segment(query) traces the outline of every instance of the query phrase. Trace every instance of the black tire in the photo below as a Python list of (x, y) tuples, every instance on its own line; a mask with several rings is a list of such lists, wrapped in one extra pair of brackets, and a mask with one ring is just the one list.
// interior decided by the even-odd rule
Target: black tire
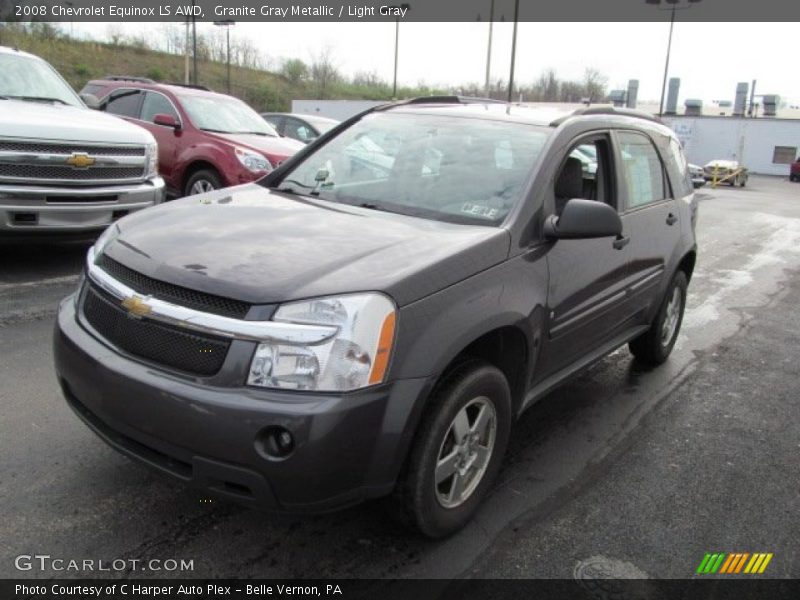
[[(629, 343), (629, 349), (636, 359), (642, 363), (653, 366), (659, 365), (666, 361), (673, 348), (680, 331), (686, 302), (687, 280), (685, 273), (679, 269), (673, 278), (662, 301), (657, 315), (649, 329)], [(663, 332), (665, 321), (668, 316), (668, 308), (675, 292), (676, 288), (680, 290), (680, 305), (678, 310), (677, 319), (673, 332), (667, 340), (663, 340)]]
[[(388, 507), (393, 517), (405, 526), (414, 529), (431, 538), (445, 537), (461, 529), (472, 517), (495, 479), (506, 450), (512, 422), (511, 395), (507, 379), (500, 370), (484, 361), (470, 360), (454, 368), (437, 386), (422, 417), (412, 445), (394, 491), (388, 500)], [(445, 507), (440, 499), (443, 486), (455, 484), (451, 478), (437, 485), (435, 481), (436, 466), (441, 453), (456, 453), (457, 449), (451, 446), (449, 452), (446, 445), (452, 438), (455, 419), (465, 407), (474, 408), (476, 401), (491, 400), (495, 413), (495, 424), (493, 448), (480, 478), (474, 480), (474, 487), (458, 506)]]
[[(222, 181), (218, 173), (212, 169), (202, 169), (193, 173), (188, 179), (184, 188), (184, 196), (188, 196), (199, 193), (203, 193), (209, 191), (219, 189), (223, 187)], [(198, 190), (193, 191), (194, 187), (204, 185), (209, 188), (202, 191)]]

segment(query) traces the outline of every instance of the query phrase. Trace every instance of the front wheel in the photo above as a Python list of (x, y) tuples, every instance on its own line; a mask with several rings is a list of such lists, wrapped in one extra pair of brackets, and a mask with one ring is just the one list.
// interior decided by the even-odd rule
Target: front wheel
[(673, 278), (662, 301), (658, 314), (648, 330), (629, 343), (629, 349), (639, 362), (651, 365), (659, 365), (666, 361), (673, 348), (679, 332), (683, 317), (688, 283), (685, 273), (679, 270)]
[(451, 534), (463, 527), (473, 515), (489, 489), (499, 469), (507, 444), (511, 427), (511, 395), (507, 379), (499, 369), (483, 361), (470, 360), (447, 374), (431, 399), (429, 407), (424, 413), (407, 460), (390, 501), (390, 510), (399, 521), (429, 537), (440, 538)]
[(215, 171), (210, 169), (201, 169), (192, 174), (187, 181), (184, 190), (184, 195), (189, 196), (197, 194), (209, 192), (223, 187), (219, 174)]

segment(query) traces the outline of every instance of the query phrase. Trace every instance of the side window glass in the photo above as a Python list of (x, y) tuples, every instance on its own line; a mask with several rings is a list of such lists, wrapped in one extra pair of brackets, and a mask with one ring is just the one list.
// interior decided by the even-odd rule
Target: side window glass
[(609, 145), (606, 139), (601, 138), (577, 144), (568, 153), (555, 180), (554, 190), (556, 214), (560, 214), (564, 206), (570, 199), (577, 198), (600, 201), (614, 205), (610, 189), (611, 181), (609, 174), (608, 149)]
[(675, 139), (670, 139), (670, 149), (680, 177), (680, 194), (684, 196), (692, 193), (694, 189), (691, 180), (691, 175), (688, 168), (688, 163), (680, 143)]
[(294, 119), (287, 119), (285, 126), (285, 135), (303, 141), (309, 141), (314, 139), (315, 135), (310, 128), (303, 123)]
[(105, 111), (116, 115), (137, 118), (139, 117), (139, 108), (141, 97), (141, 92), (137, 90), (133, 91), (124, 91), (112, 96), (106, 105)]
[(666, 198), (663, 168), (659, 157), (651, 141), (646, 137), (640, 134), (625, 132), (620, 132), (619, 136), (623, 178), (626, 184), (628, 193), (628, 207), (633, 208)]
[(165, 96), (159, 93), (147, 92), (145, 95), (141, 112), (141, 120), (152, 122), (156, 114), (167, 114), (179, 121), (179, 117), (172, 104)]

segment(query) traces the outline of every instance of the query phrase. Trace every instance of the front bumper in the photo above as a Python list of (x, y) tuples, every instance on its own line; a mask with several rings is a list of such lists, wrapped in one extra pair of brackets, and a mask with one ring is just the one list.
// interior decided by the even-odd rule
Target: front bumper
[[(292, 512), (319, 512), (343, 507), (367, 498), (385, 495), (391, 491), (413, 434), (413, 422), (429, 384), (427, 379), (401, 380), (349, 394), (305, 393), (237, 387), (210, 386), (202, 380), (163, 371), (119, 354), (84, 328), (76, 313), (73, 295), (60, 304), (54, 337), (54, 352), (57, 375), (69, 405), (102, 439), (125, 454), (211, 495), (225, 497), (249, 506)], [(276, 426), (289, 431), (294, 439), (294, 452), (281, 460), (267, 455), (264, 450), (264, 432)]]
[(85, 232), (96, 232), (105, 228), (114, 220), (130, 213), (162, 202), (165, 197), (165, 184), (163, 178), (157, 177), (138, 184), (94, 187), (46, 186), (31, 186), (12, 184), (0, 184), (0, 236), (51, 234), (71, 234)]

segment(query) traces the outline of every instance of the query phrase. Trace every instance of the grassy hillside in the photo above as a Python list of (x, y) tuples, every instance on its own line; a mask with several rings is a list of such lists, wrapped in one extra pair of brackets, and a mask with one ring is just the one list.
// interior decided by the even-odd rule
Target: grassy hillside
[[(71, 39), (45, 27), (35, 33), (11, 27), (0, 28), (2, 45), (15, 47), (39, 56), (50, 62), (78, 92), (90, 79), (112, 74), (146, 77), (159, 81), (184, 81), (184, 56), (151, 50), (139, 44), (89, 42)], [(292, 82), (279, 74), (260, 70), (231, 66), (231, 93), (245, 101), (258, 111), (288, 111), (292, 99), (319, 98), (320, 94), (314, 82), (309, 80)], [(324, 97), (328, 99), (390, 99), (391, 91), (385, 83), (367, 86), (340, 80), (328, 85)], [(216, 91), (226, 92), (226, 64), (218, 62), (198, 60), (198, 82)], [(430, 93), (431, 90), (400, 89), (397, 94), (401, 97)]]

